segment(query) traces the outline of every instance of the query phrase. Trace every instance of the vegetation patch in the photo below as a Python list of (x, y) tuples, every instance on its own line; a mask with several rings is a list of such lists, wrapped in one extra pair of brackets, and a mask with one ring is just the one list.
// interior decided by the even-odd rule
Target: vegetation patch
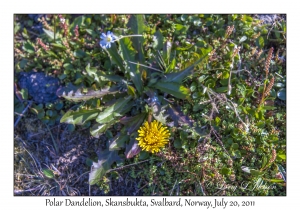
[(286, 21), (284, 15), (275, 15), (267, 22), (265, 16), (251, 15), (213, 15), (209, 14), (167, 15), (154, 14), (142, 15), (15, 15), (14, 28), (15, 72), (15, 195), (208, 195), (248, 196), (273, 195), (286, 195), (286, 64), (285, 60), (286, 46)]

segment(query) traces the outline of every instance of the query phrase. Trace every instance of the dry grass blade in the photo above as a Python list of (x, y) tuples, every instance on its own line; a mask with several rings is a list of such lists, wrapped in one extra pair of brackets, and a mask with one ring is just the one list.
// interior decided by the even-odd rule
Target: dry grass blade
[(59, 149), (53, 136), (52, 133), (47, 124), (45, 124), (51, 136), (52, 141), (54, 145), (56, 153), (57, 155), (59, 153)]
[(19, 122), (21, 118), (26, 112), (31, 105), (32, 105), (32, 101), (30, 101), (26, 107), (19, 116), (14, 125), (15, 128)]

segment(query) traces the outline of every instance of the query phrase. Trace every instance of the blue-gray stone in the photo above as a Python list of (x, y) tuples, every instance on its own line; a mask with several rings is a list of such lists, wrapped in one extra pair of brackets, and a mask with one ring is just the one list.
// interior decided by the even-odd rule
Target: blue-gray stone
[(53, 102), (58, 99), (56, 92), (60, 85), (59, 79), (58, 79), (54, 77), (45, 75), (43, 72), (31, 72), (27, 73), (25, 72), (21, 72), (18, 76), (18, 84), (20, 88), (25, 89), (25, 87), (28, 91), (28, 94), (32, 97), (34, 101), (38, 103), (42, 103)]

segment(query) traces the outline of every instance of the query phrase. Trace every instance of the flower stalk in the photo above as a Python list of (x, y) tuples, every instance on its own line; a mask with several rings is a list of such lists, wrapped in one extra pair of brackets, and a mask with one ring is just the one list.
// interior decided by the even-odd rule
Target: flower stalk
[(101, 47), (107, 49), (105, 48), (109, 48), (111, 47), (111, 43), (113, 43), (120, 40), (121, 39), (127, 37), (140, 37), (143, 35), (130, 35), (122, 36), (122, 35), (118, 37), (111, 32), (109, 31), (108, 30), (107, 34), (103, 33), (102, 34), (100, 37), (101, 39), (100, 43), (99, 43)]

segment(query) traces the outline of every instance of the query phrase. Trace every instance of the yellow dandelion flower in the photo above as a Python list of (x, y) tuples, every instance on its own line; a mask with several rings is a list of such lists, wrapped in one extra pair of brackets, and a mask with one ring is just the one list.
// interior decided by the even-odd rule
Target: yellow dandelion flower
[(159, 152), (159, 150), (167, 144), (169, 140), (167, 139), (170, 137), (170, 133), (167, 127), (162, 125), (162, 123), (158, 122), (155, 119), (153, 122), (149, 123), (146, 121), (143, 126), (142, 125), (138, 131), (139, 135), (139, 137), (135, 139), (138, 140), (138, 144), (142, 149), (143, 150), (154, 153)]

